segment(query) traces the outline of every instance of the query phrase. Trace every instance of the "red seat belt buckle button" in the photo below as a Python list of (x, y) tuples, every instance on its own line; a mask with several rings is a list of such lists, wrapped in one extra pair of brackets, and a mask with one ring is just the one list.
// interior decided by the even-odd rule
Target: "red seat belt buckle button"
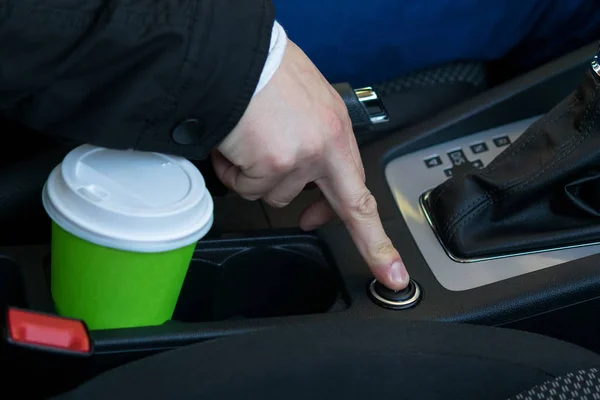
[(92, 344), (86, 324), (79, 320), (71, 319), (49, 314), (45, 314), (31, 311), (13, 308), (9, 308), (7, 312), (7, 339), (12, 344), (40, 350), (83, 355), (90, 355), (92, 352)]

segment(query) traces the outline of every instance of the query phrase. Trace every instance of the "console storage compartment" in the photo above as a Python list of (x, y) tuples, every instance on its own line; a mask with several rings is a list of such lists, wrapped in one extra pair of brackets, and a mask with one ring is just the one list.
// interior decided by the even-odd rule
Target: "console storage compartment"
[(236, 240), (204, 241), (199, 243), (185, 281), (173, 319), (178, 321), (191, 322), (217, 321), (231, 319), (245, 319), (314, 314), (343, 310), (347, 307), (340, 285), (340, 280), (319, 240), (311, 235), (264, 237)]

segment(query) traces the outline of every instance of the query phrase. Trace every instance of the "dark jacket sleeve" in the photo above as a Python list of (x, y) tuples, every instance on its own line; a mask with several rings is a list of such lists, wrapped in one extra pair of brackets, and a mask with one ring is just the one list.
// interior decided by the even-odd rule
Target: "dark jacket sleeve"
[(246, 109), (258, 81), (267, 56), (274, 17), (273, 5), (268, 0), (0, 0), (0, 113), (19, 120), (39, 131), (80, 142), (115, 148), (131, 148), (169, 153), (191, 158), (203, 158), (234, 128)]

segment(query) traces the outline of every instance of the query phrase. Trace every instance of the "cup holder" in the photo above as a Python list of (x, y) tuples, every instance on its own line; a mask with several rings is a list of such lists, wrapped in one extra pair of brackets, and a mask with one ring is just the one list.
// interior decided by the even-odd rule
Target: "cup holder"
[(325, 313), (346, 308), (338, 277), (318, 239), (308, 236), (301, 237), (248, 239), (237, 240), (229, 242), (201, 242), (198, 246), (194, 259), (190, 266), (173, 319), (188, 322), (215, 321), (233, 319), (247, 319)]
[[(203, 240), (198, 243), (184, 282), (172, 320), (189, 323), (291, 316), (334, 312), (346, 310), (349, 303), (338, 273), (326, 248), (319, 238), (312, 235), (290, 235), (284, 236), (232, 239)], [(50, 285), (50, 267), (49, 256), (43, 262), (48, 289)]]

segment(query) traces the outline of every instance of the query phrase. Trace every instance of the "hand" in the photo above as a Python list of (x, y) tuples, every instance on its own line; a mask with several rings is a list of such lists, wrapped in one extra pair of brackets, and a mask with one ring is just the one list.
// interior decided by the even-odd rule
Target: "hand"
[(322, 197), (305, 210), (300, 221), (300, 227), (305, 230), (312, 230), (330, 221), (336, 212), (348, 229), (359, 251), (378, 280), (391, 289), (400, 290), (407, 286), (409, 278), (400, 256), (384, 231), (377, 209), (376, 201), (365, 185), (364, 170), (346, 106), (341, 98), (302, 51), (289, 40), (287, 48), (280, 67), (269, 82), (253, 99), (239, 123), (213, 153), (213, 162), (217, 175), (223, 183), (246, 199), (253, 200), (263, 199), (273, 207), (285, 207), (310, 183), (314, 182), (322, 192)]

